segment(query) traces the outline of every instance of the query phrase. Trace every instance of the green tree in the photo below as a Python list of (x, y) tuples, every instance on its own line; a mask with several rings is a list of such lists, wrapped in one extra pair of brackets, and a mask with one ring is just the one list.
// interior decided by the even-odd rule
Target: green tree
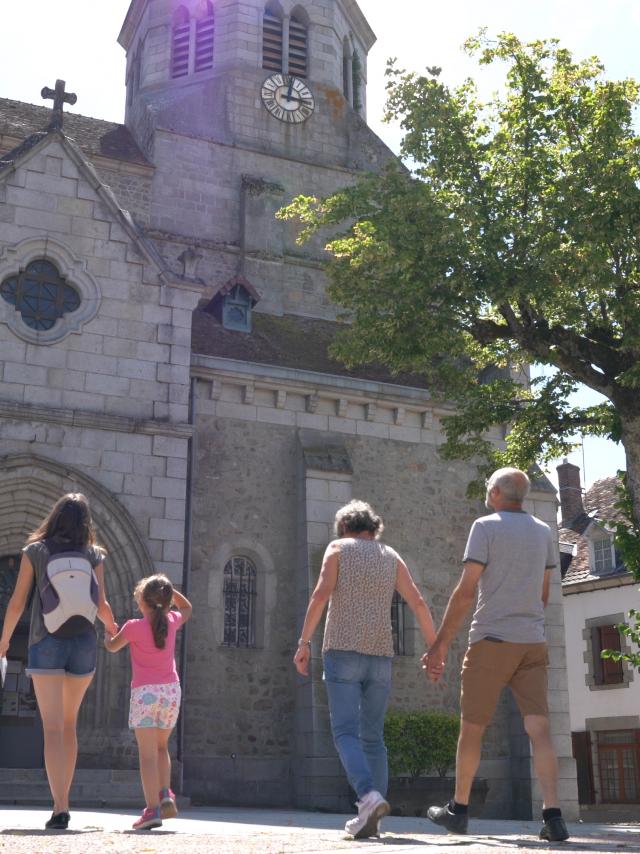
[[(396, 163), (324, 199), (298, 197), (280, 216), (302, 220), (301, 240), (325, 226), (339, 233), (328, 243), (330, 296), (346, 310), (348, 321), (333, 350), (348, 365), (378, 361), (394, 371), (414, 370), (427, 376), (432, 395), (456, 403), (456, 414), (446, 420), (445, 455), (486, 459), (485, 471), (506, 463), (524, 467), (560, 456), (571, 448), (577, 432), (609, 437), (624, 444), (632, 518), (640, 522), (640, 140), (634, 131), (632, 115), (640, 100), (638, 84), (634, 80), (609, 81), (597, 58), (577, 61), (554, 40), (524, 43), (507, 33), (490, 42), (484, 33), (465, 44), (481, 65), (504, 64), (505, 84), (487, 103), (481, 103), (472, 80), (454, 89), (443, 82), (437, 67), (422, 75), (406, 73), (389, 62), (387, 117), (400, 121), (404, 132), (402, 155), (406, 165)], [(584, 408), (569, 405), (569, 395), (582, 383), (605, 397), (603, 404)], [(510, 424), (505, 451), (487, 442), (487, 429), (493, 424)], [(531, 362), (546, 366), (545, 374), (528, 385), (521, 376)]]

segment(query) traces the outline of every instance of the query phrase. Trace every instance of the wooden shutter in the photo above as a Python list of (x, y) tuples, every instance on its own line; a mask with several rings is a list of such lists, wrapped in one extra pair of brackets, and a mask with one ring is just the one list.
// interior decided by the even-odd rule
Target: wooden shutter
[[(607, 625), (598, 627), (600, 651), (607, 649), (617, 651), (621, 651), (621, 641), (620, 634), (614, 625)], [(610, 659), (602, 659), (602, 684), (618, 684), (623, 682), (623, 664), (621, 660), (617, 662)]]
[(283, 49), (283, 40), (282, 21), (274, 14), (266, 10), (263, 19), (263, 68), (280, 72), (282, 71)]
[(195, 53), (195, 72), (212, 68), (213, 64), (214, 34), (214, 15), (212, 7), (210, 5), (207, 14), (196, 22)]
[(172, 32), (172, 48), (171, 71), (172, 77), (175, 78), (187, 75), (189, 70), (190, 25), (188, 13), (183, 7), (176, 16)]
[(578, 799), (580, 804), (593, 804), (595, 801), (592, 758), (590, 733), (587, 730), (582, 732), (572, 732), (572, 754), (576, 761), (577, 780), (578, 790)]
[(307, 30), (303, 23), (292, 16), (290, 20), (289, 33), (288, 68), (290, 74), (303, 78), (307, 78)]

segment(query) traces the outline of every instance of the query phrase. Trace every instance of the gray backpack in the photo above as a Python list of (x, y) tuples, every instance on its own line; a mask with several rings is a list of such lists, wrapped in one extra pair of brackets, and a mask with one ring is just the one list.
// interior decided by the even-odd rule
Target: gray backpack
[(72, 637), (85, 631), (94, 625), (99, 600), (97, 579), (92, 565), (85, 551), (76, 550), (56, 551), (52, 553), (51, 548), (39, 590), (42, 607), (42, 614), (45, 627), (50, 634), (63, 638)]

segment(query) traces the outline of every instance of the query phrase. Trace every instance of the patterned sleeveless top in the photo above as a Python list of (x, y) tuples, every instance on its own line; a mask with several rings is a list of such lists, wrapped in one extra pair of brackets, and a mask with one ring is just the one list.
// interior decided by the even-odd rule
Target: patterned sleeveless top
[(337, 582), (330, 599), (324, 632), (323, 651), (331, 649), (353, 651), (363, 654), (392, 657), (394, 653), (391, 620), (391, 605), (396, 583), (398, 555), (393, 549), (376, 540), (349, 538), (340, 541)]

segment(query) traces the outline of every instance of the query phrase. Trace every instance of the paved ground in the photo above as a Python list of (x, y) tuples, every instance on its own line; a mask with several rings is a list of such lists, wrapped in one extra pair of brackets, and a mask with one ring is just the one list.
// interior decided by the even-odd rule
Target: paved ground
[(471, 820), (468, 836), (445, 836), (424, 818), (386, 818), (380, 840), (355, 841), (347, 837), (342, 829), (347, 816), (291, 811), (218, 808), (193, 808), (183, 811), (177, 819), (166, 821), (162, 829), (134, 833), (130, 828), (136, 814), (129, 812), (77, 810), (73, 812), (69, 831), (45, 831), (42, 826), (51, 813), (39, 808), (0, 807), (0, 854), (127, 854), (132, 851), (147, 854), (271, 854), (303, 854), (360, 851), (409, 854), (459, 851), (464, 853), (517, 851), (521, 854), (553, 848), (574, 852), (620, 852), (624, 854), (640, 854), (640, 824), (570, 824), (570, 842), (550, 846), (538, 839), (539, 823), (529, 822)]

